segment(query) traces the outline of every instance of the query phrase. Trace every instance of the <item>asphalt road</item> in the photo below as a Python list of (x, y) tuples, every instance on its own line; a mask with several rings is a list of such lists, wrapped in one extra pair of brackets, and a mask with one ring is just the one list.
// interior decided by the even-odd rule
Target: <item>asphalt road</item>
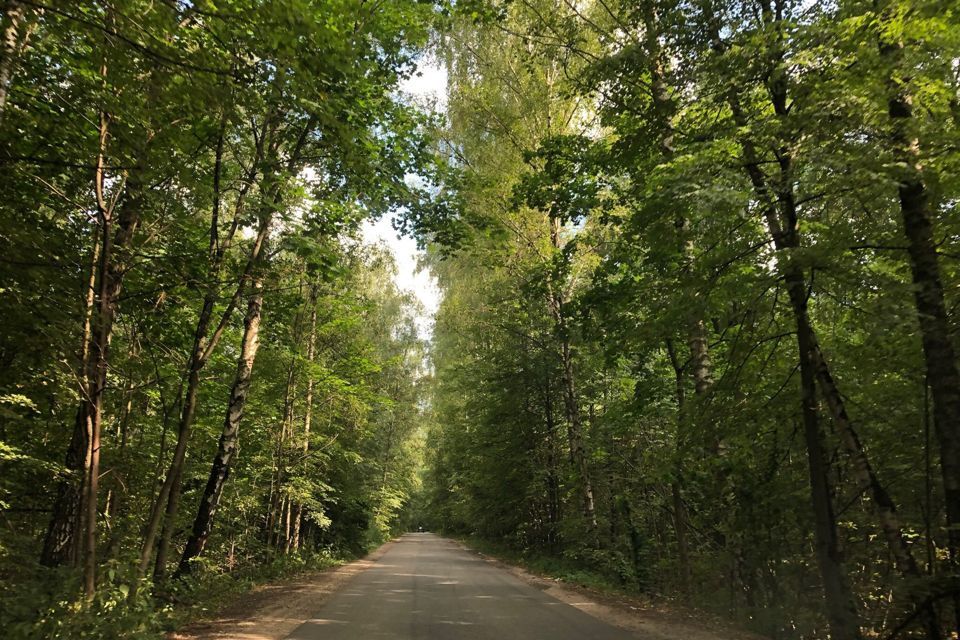
[(316, 615), (289, 635), (288, 640), (408, 640), (417, 639), (440, 640), (635, 640), (636, 636), (602, 622), (524, 582), (505, 571), (462, 549), (453, 542), (429, 533), (416, 533), (403, 536), (372, 567), (355, 577), (329, 599)]

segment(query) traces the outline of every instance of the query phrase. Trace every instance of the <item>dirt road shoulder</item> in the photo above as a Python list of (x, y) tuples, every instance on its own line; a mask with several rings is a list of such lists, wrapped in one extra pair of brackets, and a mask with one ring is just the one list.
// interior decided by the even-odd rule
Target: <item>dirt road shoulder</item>
[(240, 597), (210, 619), (192, 623), (167, 635), (168, 640), (282, 640), (306, 620), (310, 619), (321, 607), (328, 597), (354, 576), (372, 566), (394, 543), (388, 542), (363, 558), (342, 566), (302, 575), (292, 579), (260, 586)]

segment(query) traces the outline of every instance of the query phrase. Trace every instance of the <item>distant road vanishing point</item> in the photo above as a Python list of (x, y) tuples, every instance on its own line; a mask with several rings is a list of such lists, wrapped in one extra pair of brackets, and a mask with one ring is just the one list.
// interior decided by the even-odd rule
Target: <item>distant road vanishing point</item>
[(612, 626), (552, 597), (501, 569), (465, 551), (451, 541), (429, 533), (411, 533), (402, 537), (368, 570), (355, 577), (329, 599), (315, 616), (296, 629), (288, 638), (294, 640), (634, 640), (637, 636)]

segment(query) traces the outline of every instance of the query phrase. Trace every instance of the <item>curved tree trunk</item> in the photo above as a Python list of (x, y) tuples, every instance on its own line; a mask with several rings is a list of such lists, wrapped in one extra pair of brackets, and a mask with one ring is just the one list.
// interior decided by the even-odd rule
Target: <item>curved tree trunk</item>
[[(797, 333), (797, 343), (801, 374), (802, 415), (809, 473), (811, 503), (814, 519), (814, 539), (818, 566), (824, 590), (824, 601), (831, 637), (837, 640), (858, 640), (862, 637), (856, 603), (843, 563), (833, 506), (833, 492), (827, 471), (828, 466), (819, 419), (819, 410), (816, 398), (816, 375), (811, 349), (812, 330), (807, 313), (807, 300), (803, 272), (789, 264), (789, 245), (783, 234), (777, 213), (779, 200), (770, 190), (766, 176), (760, 168), (760, 156), (749, 137), (741, 137), (740, 144), (744, 159), (744, 167), (761, 207), (778, 256), (778, 263), (787, 285)], [(748, 123), (740, 103), (739, 93), (735, 87), (729, 87), (726, 98), (735, 123), (741, 130), (745, 130)], [(722, 54), (726, 51), (719, 36), (720, 30), (708, 1), (705, 5), (710, 23), (710, 36), (714, 52)], [(774, 97), (775, 102), (785, 101), (785, 87), (779, 86), (780, 94)], [(800, 238), (792, 233), (788, 240), (795, 242)], [(792, 189), (787, 180), (783, 185)]]
[(244, 411), (259, 343), (259, 332), (263, 301), (263, 282), (261, 274), (257, 274), (252, 282), (237, 369), (218, 446), (189, 539), (180, 560), (176, 575), (185, 575), (191, 572), (191, 561), (201, 554), (207, 543), (225, 483), (228, 477), (233, 456), (236, 450), (239, 428)]
[[(159, 527), (163, 522), (154, 567), (154, 581), (159, 583), (165, 579), (170, 547), (179, 510), (183, 469), (195, 414), (202, 370), (218, 345), (226, 326), (240, 302), (246, 285), (263, 249), (268, 228), (266, 224), (261, 224), (233, 293), (212, 334), (213, 313), (219, 294), (218, 281), (222, 272), (225, 258), (235, 236), (248, 193), (255, 181), (264, 144), (258, 145), (252, 168), (239, 192), (234, 206), (233, 221), (224, 238), (220, 238), (221, 196), (221, 179), (227, 118), (225, 114), (221, 119), (221, 126), (216, 149), (213, 185), (214, 194), (208, 245), (209, 270), (207, 288), (195, 328), (193, 345), (188, 364), (186, 392), (181, 410), (174, 453), (159, 493), (153, 505), (143, 539), (137, 573), (138, 582), (145, 574), (150, 562)], [(137, 588), (136, 583), (130, 593), (131, 599), (135, 596)]]

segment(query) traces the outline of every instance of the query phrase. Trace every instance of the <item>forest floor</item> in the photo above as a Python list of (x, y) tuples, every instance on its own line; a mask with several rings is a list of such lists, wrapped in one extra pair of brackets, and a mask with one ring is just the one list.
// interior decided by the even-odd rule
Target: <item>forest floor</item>
[[(239, 596), (207, 619), (194, 622), (168, 635), (168, 640), (283, 640), (305, 621), (311, 618), (331, 595), (341, 588), (353, 577), (371, 567), (394, 543), (388, 542), (364, 558), (339, 567), (304, 574), (292, 579), (265, 584)], [(651, 599), (603, 591), (535, 574), (459, 543), (467, 551), (506, 571), (557, 599), (609, 624), (632, 632), (641, 638), (652, 640), (762, 640), (760, 636), (736, 629), (716, 618)]]

